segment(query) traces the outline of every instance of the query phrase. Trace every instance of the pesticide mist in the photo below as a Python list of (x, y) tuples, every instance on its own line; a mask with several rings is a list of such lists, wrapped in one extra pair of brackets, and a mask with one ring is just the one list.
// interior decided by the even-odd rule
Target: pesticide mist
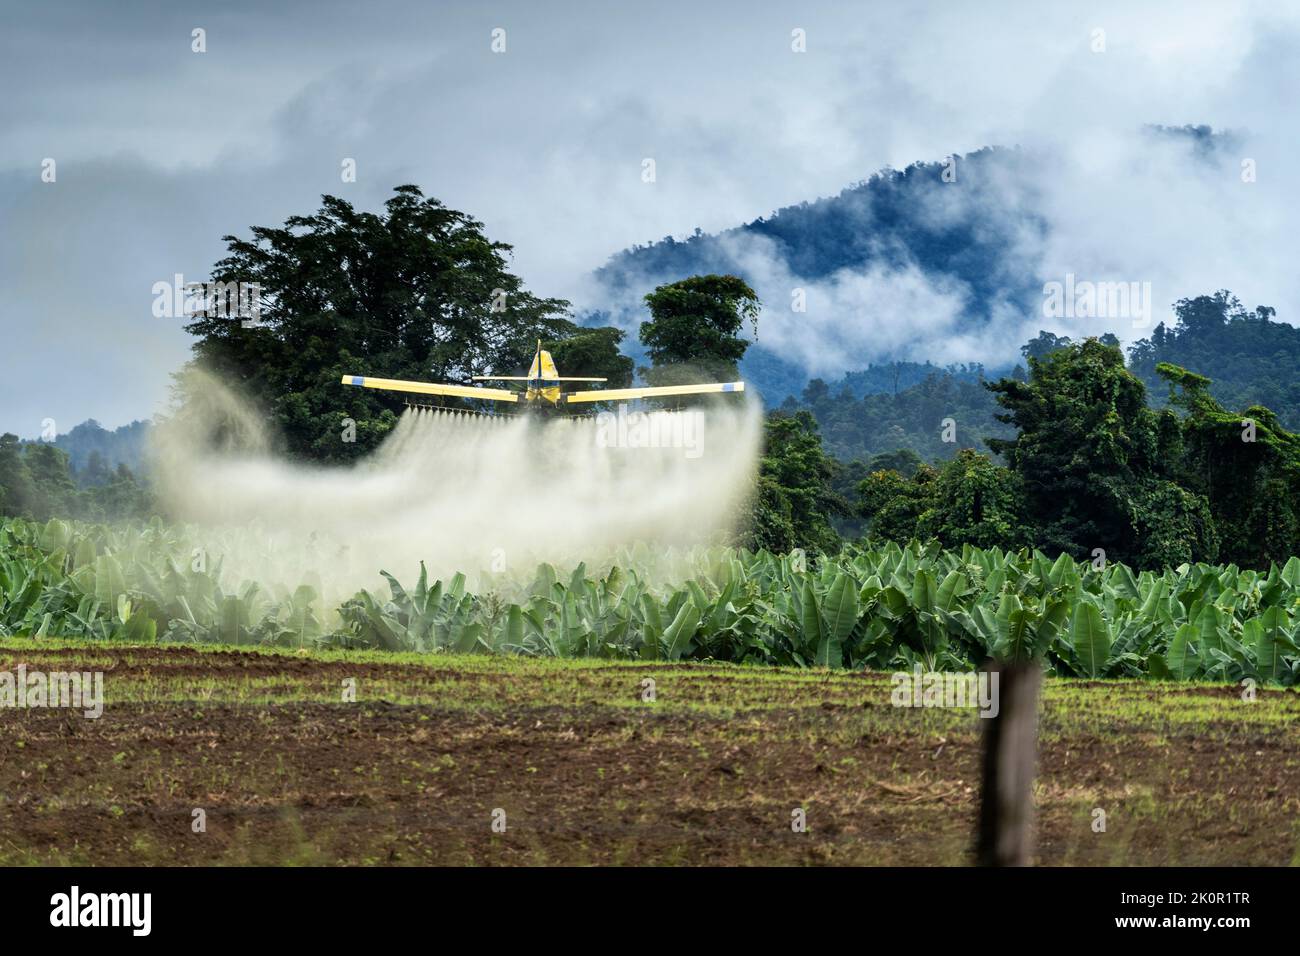
[(289, 463), (275, 453), (256, 416), (214, 381), (202, 379), (201, 400), (158, 432), (155, 454), (159, 490), (171, 512), (212, 537), (211, 551), (226, 582), (257, 581), (282, 588), (309, 580), (327, 602), (343, 600), (359, 589), (382, 586), (381, 570), (413, 580), (423, 560), (431, 579), (464, 572), (472, 584), (484, 574), (526, 583), (542, 560), (567, 568), (584, 561), (591, 571), (613, 562), (619, 551), (642, 541), (655, 553), (726, 540), (752, 487), (759, 448), (760, 416), (755, 404), (729, 404), (675, 412), (629, 413), (625, 408), (591, 418), (492, 416), (438, 409), (409, 409), (379, 449), (356, 466), (320, 467)]

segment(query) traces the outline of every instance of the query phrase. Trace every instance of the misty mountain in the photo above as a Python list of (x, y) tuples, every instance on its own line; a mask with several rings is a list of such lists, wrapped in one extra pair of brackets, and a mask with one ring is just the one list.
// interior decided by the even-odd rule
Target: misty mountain
[[(1155, 274), (1150, 261), (1107, 251), (1107, 245), (1126, 238), (1122, 232), (1096, 234), (1088, 193), (1096, 178), (1070, 165), (1073, 157), (995, 146), (941, 160), (881, 171), (831, 197), (800, 203), (728, 230), (664, 239), (618, 252), (596, 271), (589, 305), (607, 322), (628, 329), (630, 341), (646, 313), (640, 298), (657, 285), (701, 273), (734, 273), (749, 282), (764, 304), (757, 335), (741, 371), (772, 408), (817, 376), (831, 383), (849, 373), (898, 362), (983, 365), (1002, 370), (1015, 366), (1018, 347), (1043, 327), (1078, 338), (1139, 327), (1127, 317), (1101, 316), (1055, 322), (1044, 315), (1044, 284), (1076, 272), (1095, 281), (1134, 281)], [(1122, 161), (1136, 184), (1153, 174), (1152, 165), (1167, 164), (1171, 175), (1214, 180), (1233, 169), (1235, 136), (1200, 126), (1150, 126), (1133, 132)], [(1149, 330), (1178, 297), (1206, 292), (1181, 280), (1157, 281)], [(894, 387), (888, 376), (863, 379), (858, 396)], [(933, 370), (925, 370), (897, 388), (918, 384)], [(1176, 255), (1152, 248), (1147, 256)]]
[[(802, 203), (715, 235), (697, 231), (684, 241), (670, 237), (618, 253), (594, 273), (605, 320), (634, 331), (645, 312), (639, 298), (659, 284), (699, 273), (734, 273), (747, 280), (765, 302), (757, 339), (742, 364), (742, 372), (771, 407), (800, 392), (813, 373), (833, 379), (892, 359), (912, 360), (902, 382), (893, 381), (894, 371), (849, 377), (856, 396), (918, 384), (938, 368), (921, 368), (937, 357), (909, 330), (930, 327), (929, 317), (918, 313), (940, 298), (945, 312), (959, 299), (962, 322), (968, 331), (986, 325), (1009, 300), (1023, 303), (1026, 310), (1041, 299), (1041, 281), (1021, 269), (1012, 251), (1046, 230), (1045, 222), (1029, 208), (1011, 214), (983, 215), (986, 205), (999, 202), (1027, 159), (1019, 149), (987, 148), (947, 162), (916, 163), (902, 170), (885, 170), (830, 197)], [(828, 325), (841, 325), (846, 332), (866, 323), (894, 329), (879, 348), (854, 348), (853, 334), (830, 335), (840, 345), (835, 355), (809, 355), (800, 344), (801, 324), (815, 325), (817, 339), (824, 341)], [(955, 169), (956, 182), (945, 181), (945, 169)]]

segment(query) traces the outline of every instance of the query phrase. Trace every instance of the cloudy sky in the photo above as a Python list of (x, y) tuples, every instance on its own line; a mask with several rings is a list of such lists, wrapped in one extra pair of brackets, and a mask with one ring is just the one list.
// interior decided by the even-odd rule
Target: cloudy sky
[[(1292, 167), (1298, 133), (1294, 107), (1300, 88), (1300, 3), (816, 3), (529, 0), (525, 2), (49, 2), (0, 1), (0, 356), (0, 428), (34, 438), (49, 417), (62, 432), (89, 416), (110, 427), (155, 413), (190, 346), (178, 320), (154, 317), (152, 285), (178, 274), (201, 280), (223, 252), (222, 236), (312, 210), (327, 191), (376, 209), (396, 184), (408, 182), (485, 221), (490, 236), (515, 245), (515, 267), (534, 291), (588, 305), (590, 271), (629, 244), (736, 225), (785, 205), (831, 194), (877, 170), (998, 144), (1025, 146), (1048, 158), (1035, 183), (1053, 227), (1051, 246), (1034, 260), (1050, 274), (1123, 262), (1132, 274), (1184, 295), (1224, 286), (1295, 321), (1300, 282), (1291, 214), (1300, 204)], [(1251, 185), (1133, 145), (1133, 131), (1148, 123), (1232, 129), (1259, 172)], [(898, 282), (928, 303), (923, 276), (863, 276), (871, 298)], [(947, 357), (1013, 346), (983, 339)], [(356, 160), (357, 182), (341, 182), (343, 160)], [(642, 160), (656, 161), (656, 183), (642, 183)], [(805, 31), (806, 53), (791, 50), (793, 30)], [(846, 277), (849, 308), (865, 294)], [(205, 30), (206, 52), (192, 51), (197, 28)], [(505, 31), (505, 52), (491, 49), (497, 29)], [(55, 181), (41, 179), (52, 158)]]

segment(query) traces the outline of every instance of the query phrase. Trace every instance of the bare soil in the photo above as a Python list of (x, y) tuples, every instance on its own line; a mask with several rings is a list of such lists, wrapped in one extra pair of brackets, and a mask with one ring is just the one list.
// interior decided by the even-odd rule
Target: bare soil
[[(980, 721), (973, 713), (893, 707), (888, 676), (695, 665), (654, 665), (270, 653), (163, 647), (51, 647), (14, 641), (0, 647), (0, 670), (103, 670), (106, 704), (99, 720), (65, 709), (0, 709), (0, 862), (11, 864), (770, 864), (943, 865), (967, 863), (977, 813)], [(1294, 692), (1263, 692), (1245, 701), (1239, 688), (1048, 680), (1040, 723), (1037, 862), (1049, 865), (1287, 865), (1297, 858), (1300, 793), (1300, 707)], [(655, 701), (643, 701), (647, 677), (655, 682)], [(343, 697), (354, 680), (355, 702)]]

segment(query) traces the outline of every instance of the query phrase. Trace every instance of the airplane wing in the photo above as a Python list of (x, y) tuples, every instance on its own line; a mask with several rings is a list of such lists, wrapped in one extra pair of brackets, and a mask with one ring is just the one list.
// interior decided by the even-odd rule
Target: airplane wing
[(639, 388), (585, 391), (570, 393), (562, 397), (565, 403), (576, 403), (610, 401), (623, 401), (644, 398), (678, 395), (685, 395), (744, 391), (744, 381), (737, 382)]
[(436, 384), (410, 381), (385, 379), (362, 376), (342, 375), (342, 384), (385, 390), (422, 394), (488, 400), (514, 403), (518, 402), (518, 393), (506, 390), (446, 384)]
[[(528, 382), (537, 381), (537, 377), (521, 376), (473, 376), (472, 381), (509, 381)], [(561, 377), (549, 378), (541, 380), (547, 383), (552, 382), (605, 382), (608, 378), (600, 377)]]

